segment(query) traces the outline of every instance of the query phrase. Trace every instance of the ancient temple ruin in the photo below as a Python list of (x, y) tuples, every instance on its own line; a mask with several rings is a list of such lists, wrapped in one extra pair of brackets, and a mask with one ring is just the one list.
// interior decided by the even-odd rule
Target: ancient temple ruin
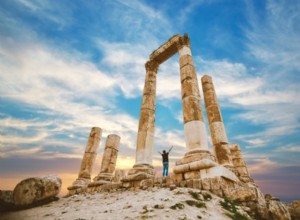
[[(250, 176), (241, 152), (239, 144), (229, 142), (227, 136), (212, 77), (205, 75), (201, 78), (205, 106), (212, 143), (212, 150), (209, 149), (200, 93), (197, 76), (192, 57), (189, 35), (181, 36), (177, 34), (172, 37), (151, 54), (145, 65), (146, 75), (140, 111), (140, 116), (137, 135), (135, 163), (125, 176), (125, 171), (117, 170), (113, 176), (116, 165), (118, 149), (120, 144), (120, 136), (109, 134), (103, 156), (100, 173), (91, 181), (91, 169), (94, 160), (96, 149), (101, 137), (101, 130), (92, 130), (90, 138), (94, 137), (93, 141), (89, 140), (78, 178), (68, 189), (70, 195), (83, 192), (106, 191), (121, 189), (145, 189), (153, 187), (185, 187), (208, 190), (217, 195), (233, 199), (245, 203), (262, 219), (268, 219), (269, 213), (273, 211), (268, 209), (268, 201)], [(176, 161), (172, 175), (165, 177), (157, 177), (152, 163), (154, 146), (156, 99), (156, 81), (159, 65), (178, 52), (179, 52), (181, 92), (186, 151), (180, 160)], [(278, 202), (280, 208), (285, 215), (285, 208)], [(91, 142), (96, 141), (89, 148)]]

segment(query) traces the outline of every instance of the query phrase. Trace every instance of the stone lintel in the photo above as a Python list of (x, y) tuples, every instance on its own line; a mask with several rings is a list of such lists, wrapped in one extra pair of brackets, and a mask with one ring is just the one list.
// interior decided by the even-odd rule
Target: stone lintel
[(159, 48), (152, 52), (149, 58), (152, 60), (156, 61), (159, 64), (163, 63), (165, 61), (175, 54), (181, 48), (185, 45), (189, 47), (190, 45), (190, 41), (188, 35), (185, 33), (182, 37), (178, 34), (177, 34), (173, 36), (165, 43), (159, 47)]

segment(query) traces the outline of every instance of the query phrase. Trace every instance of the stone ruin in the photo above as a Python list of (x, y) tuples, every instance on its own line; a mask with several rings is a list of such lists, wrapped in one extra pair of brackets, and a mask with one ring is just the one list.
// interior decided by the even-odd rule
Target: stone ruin
[[(145, 189), (153, 187), (187, 187), (210, 191), (218, 196), (225, 197), (238, 201), (249, 208), (249, 214), (258, 219), (291, 219), (290, 215), (285, 204), (269, 195), (265, 197), (249, 174), (246, 164), (243, 158), (239, 144), (229, 143), (212, 79), (213, 78), (205, 74), (201, 79), (205, 105), (212, 143), (212, 153), (208, 147), (208, 142), (197, 76), (193, 61), (190, 44), (190, 40), (187, 34), (181, 36), (177, 34), (172, 37), (151, 54), (145, 65), (146, 75), (141, 107), (137, 138), (135, 163), (125, 176), (125, 170), (117, 170), (114, 175), (120, 139), (118, 135), (109, 135), (106, 142), (100, 172), (91, 183), (91, 171), (101, 137), (102, 130), (98, 128), (93, 128), (90, 135), (83, 158), (79, 174), (72, 186), (68, 187), (69, 195), (79, 193), (108, 191), (126, 189)], [(180, 75), (184, 130), (186, 146), (186, 152), (180, 160), (176, 161), (173, 171), (173, 175), (166, 177), (156, 177), (154, 168), (152, 164), (154, 144), (156, 97), (156, 78), (159, 65), (178, 52), (180, 59)]]

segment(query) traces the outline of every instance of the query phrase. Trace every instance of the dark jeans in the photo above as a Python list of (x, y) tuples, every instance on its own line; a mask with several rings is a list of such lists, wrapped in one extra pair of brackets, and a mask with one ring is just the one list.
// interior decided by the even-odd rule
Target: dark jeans
[(168, 176), (168, 172), (169, 162), (163, 162), (163, 176)]

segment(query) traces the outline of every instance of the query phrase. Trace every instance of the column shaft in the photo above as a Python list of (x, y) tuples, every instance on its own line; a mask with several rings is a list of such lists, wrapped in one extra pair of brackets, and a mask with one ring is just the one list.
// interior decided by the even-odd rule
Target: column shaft
[(140, 117), (139, 124), (137, 139), (136, 156), (136, 165), (145, 164), (152, 165), (153, 150), (154, 142), (155, 120), (156, 98), (156, 77), (158, 68), (158, 64), (153, 61), (148, 61), (145, 66), (146, 66), (146, 76), (144, 88), (140, 113)]
[(227, 165), (232, 166), (232, 162), (229, 148), (228, 141), (221, 113), (216, 94), (212, 80), (213, 79), (209, 76), (206, 75), (202, 77), (202, 86), (204, 95), (204, 99), (206, 108), (206, 112), (209, 124), (210, 132), (212, 141), (214, 148), (215, 155), (219, 163), (223, 165)]
[(96, 151), (99, 145), (102, 133), (102, 132), (101, 128), (95, 127), (94, 126), (91, 130), (89, 138), (86, 147), (84, 155), (82, 161), (79, 174), (78, 173), (78, 178), (74, 181), (72, 185), (68, 187), (69, 192), (70, 194), (74, 194), (78, 188), (86, 188), (91, 181), (91, 175), (92, 169), (96, 155), (97, 155)]
[(99, 174), (94, 179), (94, 181), (103, 180), (111, 181), (111, 180), (113, 177), (113, 173), (115, 169), (117, 160), (118, 151), (120, 143), (120, 136), (113, 134), (107, 136), (106, 144), (102, 158), (101, 168)]
[(188, 152), (200, 150), (208, 150), (207, 136), (202, 109), (201, 103), (201, 99), (199, 91), (199, 87), (196, 73), (192, 57), (190, 48), (189, 43), (185, 43), (187, 44), (179, 45), (180, 65), (181, 87), (182, 100), (185, 136), (187, 151)]
[(90, 134), (86, 147), (84, 155), (82, 161), (80, 171), (78, 177), (79, 178), (83, 178), (90, 179), (91, 177), (92, 168), (94, 163), (95, 158), (97, 154), (96, 151), (99, 145), (102, 133), (102, 132), (101, 128), (93, 127), (91, 130)]

